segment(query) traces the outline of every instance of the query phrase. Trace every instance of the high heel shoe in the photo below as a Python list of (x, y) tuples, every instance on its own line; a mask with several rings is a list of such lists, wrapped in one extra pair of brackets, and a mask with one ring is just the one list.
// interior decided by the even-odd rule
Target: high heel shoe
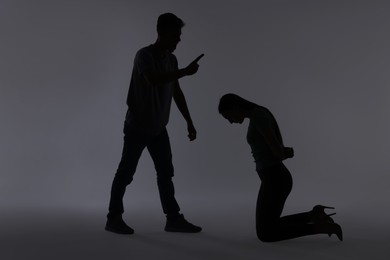
[(335, 223), (331, 223), (333, 224), (329, 224), (333, 226), (330, 228), (331, 233), (328, 234), (335, 234), (340, 241), (343, 241), (343, 230), (342, 230), (340, 225)]
[(336, 225), (335, 228), (335, 232), (334, 232), (340, 241), (343, 241), (343, 234), (341, 226), (335, 223), (333, 224)]
[(333, 234), (335, 234), (341, 242), (342, 240), (343, 242), (343, 233), (342, 229), (340, 225), (335, 223), (323, 223), (321, 224), (315, 224), (316, 230), (317, 228), (318, 233), (322, 233), (327, 234), (330, 236)]
[(330, 223), (334, 223), (334, 220), (330, 217), (332, 216), (336, 214), (336, 213), (327, 214), (325, 213), (325, 209), (334, 209), (334, 207), (330, 207), (321, 205), (318, 205), (314, 206), (311, 212), (311, 218), (313, 223), (317, 224)]

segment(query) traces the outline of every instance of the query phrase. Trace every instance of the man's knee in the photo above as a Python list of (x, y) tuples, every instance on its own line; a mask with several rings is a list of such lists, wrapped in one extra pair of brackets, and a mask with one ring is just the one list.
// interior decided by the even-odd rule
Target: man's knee
[(121, 171), (117, 171), (115, 175), (114, 181), (115, 183), (124, 185), (128, 185), (132, 182), (133, 178), (133, 175), (128, 173), (128, 172)]
[(166, 164), (159, 167), (156, 167), (158, 181), (160, 178), (162, 181), (170, 179), (174, 176), (174, 168), (171, 162)]
[(172, 179), (173, 175), (174, 174), (170, 175), (157, 176), (157, 181), (158, 185), (165, 185), (170, 184), (172, 183)]

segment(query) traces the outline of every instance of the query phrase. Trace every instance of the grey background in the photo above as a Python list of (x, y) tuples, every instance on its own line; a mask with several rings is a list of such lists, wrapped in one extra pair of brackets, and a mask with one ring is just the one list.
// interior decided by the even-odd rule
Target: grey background
[[(387, 259), (390, 225), (388, 161), (389, 157), (389, 85), (390, 5), (387, 1), (110, 1), (43, 1), (1, 0), (0, 5), (0, 117), (1, 121), (0, 154), (0, 175), (1, 239), (6, 248), (3, 259), (19, 259), (25, 257), (68, 259), (74, 256), (104, 259), (110, 256), (130, 256), (145, 260), (153, 256), (192, 259), (241, 258), (292, 259), (355, 259), (360, 258)], [(173, 104), (169, 129), (174, 157), (176, 193), (184, 214), (192, 221), (204, 227), (205, 232), (194, 236), (166, 234), (162, 231), (164, 220), (158, 196), (153, 165), (147, 151), (143, 154), (133, 183), (126, 194), (126, 220), (136, 229), (137, 235), (129, 238), (107, 234), (103, 229), (111, 182), (120, 158), (122, 146), (122, 126), (126, 108), (125, 102), (134, 54), (139, 49), (154, 42), (156, 38), (155, 26), (158, 15), (170, 11), (185, 20), (181, 42), (175, 53), (181, 66), (185, 66), (201, 53), (205, 53), (197, 75), (180, 80), (198, 133), (196, 142), (187, 141), (186, 124)], [(285, 162), (294, 177), (294, 187), (285, 207), (285, 214), (304, 211), (319, 203), (336, 207), (335, 220), (344, 227), (345, 242), (339, 243), (324, 236), (315, 236), (268, 245), (257, 241), (254, 229), (254, 210), (258, 188), (260, 184), (246, 138), (247, 121), (242, 125), (231, 125), (217, 113), (218, 99), (227, 92), (233, 92), (270, 109), (278, 120), (286, 145), (294, 147), (296, 157)]]

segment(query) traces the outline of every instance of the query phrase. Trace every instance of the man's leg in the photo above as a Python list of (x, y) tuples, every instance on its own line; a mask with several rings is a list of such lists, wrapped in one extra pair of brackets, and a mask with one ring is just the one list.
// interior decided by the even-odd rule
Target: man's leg
[(124, 131), (124, 143), (121, 160), (120, 162), (112, 184), (110, 201), (109, 206), (109, 212), (107, 216), (108, 220), (106, 226), (107, 230), (119, 233), (129, 234), (133, 233), (132, 229), (126, 225), (122, 219), (122, 215), (124, 211), (123, 202), (123, 198), (127, 187), (131, 182), (135, 173), (138, 162), (143, 150), (146, 146), (146, 139), (142, 137), (134, 126), (126, 125)]
[(174, 170), (172, 162), (172, 153), (168, 134), (165, 128), (160, 134), (153, 139), (151, 143), (148, 144), (147, 148), (153, 160), (157, 174), (157, 182), (162, 206), (164, 212), (167, 216), (167, 224), (165, 228), (166, 231), (177, 232), (189, 232), (193, 233), (201, 231), (201, 228), (193, 225), (186, 221), (183, 215), (179, 214), (180, 208), (175, 198), (175, 192), (172, 178), (174, 175)]
[(172, 180), (173, 175), (174, 177), (174, 168), (172, 162), (172, 155), (169, 138), (166, 130), (165, 130), (154, 138), (147, 148), (151, 156), (154, 163), (157, 174), (157, 181), (161, 202), (163, 209), (164, 213), (168, 215), (179, 215), (180, 208), (175, 198), (175, 193), (174, 186)]

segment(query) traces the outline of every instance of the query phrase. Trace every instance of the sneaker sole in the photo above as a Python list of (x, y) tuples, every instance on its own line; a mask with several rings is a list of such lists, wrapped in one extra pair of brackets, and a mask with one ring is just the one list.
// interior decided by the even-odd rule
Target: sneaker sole
[(105, 229), (107, 231), (112, 232), (118, 234), (129, 235), (134, 234), (134, 231), (124, 232), (126, 231), (119, 231), (106, 226)]
[(169, 228), (167, 229), (168, 228), (164, 229), (166, 232), (170, 232), (185, 233), (198, 233), (202, 231), (202, 229), (198, 230), (191, 230), (175, 229)]

